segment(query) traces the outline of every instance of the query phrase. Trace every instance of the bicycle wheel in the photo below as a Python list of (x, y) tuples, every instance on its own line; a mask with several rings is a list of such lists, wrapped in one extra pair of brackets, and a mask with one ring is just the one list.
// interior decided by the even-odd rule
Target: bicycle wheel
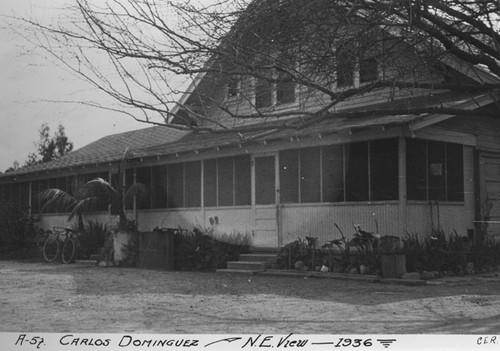
[(69, 238), (65, 240), (62, 250), (62, 261), (63, 263), (68, 264), (72, 262), (75, 256), (76, 248), (76, 243), (73, 239)]
[(43, 249), (43, 255), (46, 262), (52, 262), (56, 260), (58, 256), (59, 252), (59, 243), (57, 240), (53, 239), (48, 239), (44, 242)]

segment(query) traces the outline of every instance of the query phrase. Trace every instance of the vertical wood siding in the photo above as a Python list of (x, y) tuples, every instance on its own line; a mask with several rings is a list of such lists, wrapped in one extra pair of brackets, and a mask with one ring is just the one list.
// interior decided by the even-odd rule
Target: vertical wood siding
[(180, 227), (186, 229), (192, 230), (196, 226), (203, 226), (203, 221), (202, 212), (199, 210), (186, 210), (178, 210), (138, 211), (137, 215), (138, 231), (151, 231), (157, 227), (176, 228)]
[(442, 204), (436, 205), (436, 203), (429, 203), (425, 204), (408, 204), (407, 210), (408, 216), (408, 226), (407, 231), (411, 234), (417, 234), (422, 237), (429, 235), (436, 229), (441, 229), (445, 235), (450, 235), (455, 232), (461, 236), (467, 236), (467, 230), (473, 228), (472, 222), (468, 216), (468, 212), (466, 206), (462, 204)]
[(395, 202), (394, 204), (359, 204), (304, 206), (286, 206), (281, 209), (282, 215), (282, 222), (283, 244), (296, 240), (299, 237), (303, 238), (307, 236), (319, 237), (317, 242), (320, 247), (326, 241), (339, 238), (342, 236), (335, 227), (335, 222), (346, 236), (351, 237), (354, 232), (353, 224), (359, 224), (363, 230), (376, 233), (378, 224), (378, 233), (381, 235), (399, 235), (398, 230), (398, 206)]

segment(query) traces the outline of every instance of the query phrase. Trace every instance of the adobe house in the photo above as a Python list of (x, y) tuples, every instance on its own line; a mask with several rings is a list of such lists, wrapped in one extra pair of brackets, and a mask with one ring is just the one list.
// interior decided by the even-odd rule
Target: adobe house
[[(408, 233), (426, 235), (436, 230), (472, 237), (485, 230), (492, 236), (500, 236), (500, 90), (459, 92), (436, 88), (419, 89), (382, 87), (367, 93), (358, 93), (335, 106), (335, 112), (314, 124), (298, 129), (280, 129), (279, 124), (285, 117), (293, 121), (297, 114), (328, 103), (328, 97), (306, 93), (306, 89), (292, 80), (285, 79), (272, 82), (244, 76), (225, 80), (201, 73), (180, 101), (176, 119), (170, 123), (204, 124), (196, 115), (202, 113), (206, 119), (221, 121), (231, 119), (231, 111), (271, 111), (281, 114), (277, 119), (257, 119), (236, 125), (238, 133), (211, 133), (182, 131), (160, 126), (105, 137), (55, 161), (0, 175), (0, 199), (17, 199), (35, 215), (39, 209), (36, 193), (51, 186), (67, 190), (71, 177), (83, 175), (87, 179), (98, 176), (113, 180), (122, 157), (126, 155), (126, 183), (140, 182), (148, 186), (148, 195), (129, 204), (128, 216), (137, 220), (140, 230), (149, 231), (157, 226), (190, 228), (198, 226), (229, 234), (234, 232), (249, 233), (254, 247), (267, 248), (279, 247), (300, 237), (315, 236), (320, 244), (339, 236), (335, 223), (347, 234), (353, 233), (353, 224), (358, 224), (366, 231), (403, 237)], [(472, 66), (448, 54), (437, 64), (445, 70), (437, 71), (432, 67), (421, 67), (416, 78), (422, 83), (437, 84), (451, 80), (471, 83), (499, 83), (498, 78), (479, 67)], [(361, 87), (394, 74), (395, 67), (372, 60), (360, 60), (357, 64), (337, 68), (337, 88)], [(413, 114), (355, 114), (360, 111), (400, 109), (407, 106), (440, 107), (478, 112), (472, 115), (431, 113)], [(65, 225), (66, 213), (47, 213), (42, 215), (41, 226)], [(110, 221), (108, 210), (91, 215), (103, 221)], [(210, 105), (199, 96), (209, 96), (215, 103)]]

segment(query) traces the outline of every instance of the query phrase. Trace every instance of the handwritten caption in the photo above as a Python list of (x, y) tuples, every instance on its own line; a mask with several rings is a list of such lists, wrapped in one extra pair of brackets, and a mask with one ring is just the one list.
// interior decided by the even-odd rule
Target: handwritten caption
[[(188, 349), (193, 351), (201, 350), (268, 349), (291, 349), (314, 350), (343, 349), (397, 350), (418, 345), (430, 350), (437, 345), (458, 346), (466, 345), (471, 349), (497, 349), (500, 342), (500, 337), (496, 336), (399, 336), (374, 336), (344, 337), (328, 335), (298, 335), (291, 333), (287, 335), (267, 335), (263, 334), (255, 335), (224, 336), (220, 335), (152, 335), (92, 334), (33, 334), (25, 333), (19, 334), (9, 333), (10, 350), (38, 350), (63, 351), (82, 350), (105, 351), (118, 350), (122, 351), (137, 350)], [(0, 333), (1, 344), (5, 346), (5, 341)]]
[[(316, 341), (306, 338), (298, 338), (292, 333), (286, 336), (262, 335), (243, 337), (235, 337), (215, 338), (211, 340), (206, 340), (182, 338), (157, 338), (143, 337), (135, 335), (122, 335), (116, 338), (84, 337), (72, 334), (68, 334), (61, 336), (58, 340), (59, 346), (67, 346), (78, 347), (82, 346), (91, 347), (107, 347), (112, 346), (120, 348), (162, 348), (166, 347), (185, 348), (216, 348), (225, 345), (230, 345), (241, 349), (254, 348), (304, 348), (308, 346), (332, 346), (336, 348), (368, 348), (373, 345), (374, 340), (370, 338), (365, 339), (357, 338), (340, 338), (329, 341)], [(47, 346), (44, 337), (36, 335), (20, 334), (19, 335), (13, 346), (30, 347), (36, 349), (43, 349)]]

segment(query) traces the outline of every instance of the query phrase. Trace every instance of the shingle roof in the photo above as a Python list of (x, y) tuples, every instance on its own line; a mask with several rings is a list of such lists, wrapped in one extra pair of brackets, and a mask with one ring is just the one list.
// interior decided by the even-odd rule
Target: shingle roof
[(1, 174), (0, 177), (7, 177), (41, 171), (48, 171), (84, 165), (98, 164), (117, 161), (122, 158), (126, 149), (130, 151), (141, 148), (150, 147), (175, 141), (184, 136), (186, 132), (160, 126), (153, 127), (116, 134), (104, 137), (64, 156), (58, 159), (49, 162), (27, 167), (17, 171)]

